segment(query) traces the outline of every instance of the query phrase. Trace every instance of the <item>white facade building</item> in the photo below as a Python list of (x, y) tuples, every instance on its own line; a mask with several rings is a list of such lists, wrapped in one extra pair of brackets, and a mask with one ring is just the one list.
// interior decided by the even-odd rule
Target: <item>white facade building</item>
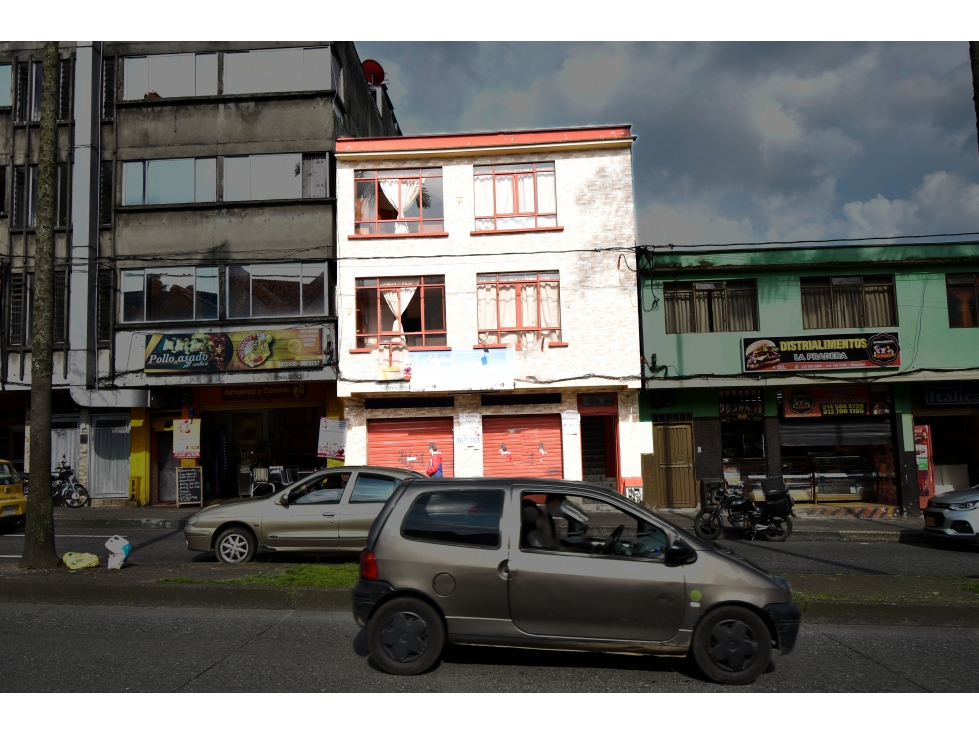
[(338, 329), (339, 393), (349, 425), (346, 452), (347, 462), (406, 466), (424, 472), (438, 463), (428, 448), (435, 443), (446, 476), (535, 476), (598, 481), (622, 490), (640, 488), (639, 345), (636, 279), (632, 255), (635, 237), (630, 128), (612, 127), (369, 139), (337, 139)]

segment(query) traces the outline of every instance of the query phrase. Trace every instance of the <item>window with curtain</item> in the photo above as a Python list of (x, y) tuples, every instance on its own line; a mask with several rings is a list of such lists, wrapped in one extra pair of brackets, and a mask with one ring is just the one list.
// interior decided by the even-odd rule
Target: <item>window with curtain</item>
[(210, 320), (218, 318), (218, 267), (204, 267), (182, 266), (176, 267), (130, 270), (122, 270), (122, 322)]
[(227, 318), (265, 318), (276, 317), (321, 316), (326, 314), (326, 270), (324, 262), (314, 263), (281, 263), (254, 265), (229, 265), (226, 270), (227, 276)]
[(729, 281), (664, 283), (664, 294), (666, 334), (758, 331), (757, 287), (755, 280), (737, 280)]
[(554, 344), (561, 343), (561, 327), (559, 275), (558, 271), (539, 272), (487, 273), (477, 274), (477, 314), (478, 344), (483, 345), (507, 345), (519, 350), (531, 348), (543, 348), (545, 343)]
[(822, 329), (897, 326), (894, 280), (892, 275), (876, 276), (860, 276), (809, 278), (800, 278), (803, 322), (803, 329)]
[(377, 171), (355, 171), (355, 234), (368, 235), (384, 235), (444, 232), (444, 212), (441, 168)]
[(423, 347), (446, 346), (445, 294), (444, 276), (418, 276), (399, 278), (364, 278), (356, 280), (356, 323), (358, 348), (372, 348), (386, 344), (401, 345), (407, 347)]
[(977, 298), (977, 274), (947, 274), (946, 282), (949, 328), (979, 328), (979, 298)]
[(555, 176), (554, 162), (540, 162), (502, 165), (474, 166), (474, 192), (475, 230), (480, 231), (547, 228), (557, 226)]

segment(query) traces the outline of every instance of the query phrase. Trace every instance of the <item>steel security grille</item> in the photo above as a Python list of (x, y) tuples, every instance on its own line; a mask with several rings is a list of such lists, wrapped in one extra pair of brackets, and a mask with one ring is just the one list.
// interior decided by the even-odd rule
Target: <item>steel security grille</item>
[(115, 58), (111, 57), (103, 60), (102, 110), (102, 120), (112, 120), (114, 116), (115, 86)]
[(563, 454), (561, 416), (556, 414), (531, 415), (482, 416), (483, 438), (483, 476), (512, 476), (563, 479)]
[(64, 271), (54, 271), (53, 295), (54, 299), (53, 322), (53, 344), (64, 344), (66, 341), (66, 330), (68, 295), (67, 292), (67, 273)]
[(367, 421), (368, 464), (375, 466), (386, 466), (412, 470), (424, 473), (430, 465), (429, 443), (435, 443), (442, 456), (443, 477), (453, 477), (453, 418), (422, 418), (418, 419), (373, 419)]
[(112, 223), (112, 211), (114, 200), (113, 195), (114, 191), (113, 186), (113, 161), (103, 161), (101, 164), (99, 194), (99, 221), (100, 225), (107, 225)]
[(782, 446), (827, 446), (850, 445), (871, 445), (890, 444), (892, 440), (890, 419), (836, 421), (832, 420), (811, 419), (806, 421), (782, 421), (780, 425), (780, 442)]
[(59, 70), (57, 120), (66, 121), (71, 119), (71, 95), (72, 89), (71, 78), (72, 64), (70, 59), (65, 59), (60, 61)]
[(23, 337), (25, 273), (20, 272), (10, 274), (10, 304), (9, 311), (8, 344), (16, 347), (23, 343)]
[(29, 103), (29, 66), (28, 62), (20, 62), (17, 64), (16, 81), (16, 92), (14, 108), (14, 122), (25, 122), (27, 118), (27, 114)]
[(21, 229), (24, 225), (26, 212), (26, 198), (27, 172), (25, 166), (16, 166), (13, 172), (13, 197), (12, 210), (13, 218), (12, 227)]
[(108, 342), (111, 338), (113, 281), (113, 272), (108, 270), (101, 270), (98, 274), (97, 313), (97, 341), (102, 342)]

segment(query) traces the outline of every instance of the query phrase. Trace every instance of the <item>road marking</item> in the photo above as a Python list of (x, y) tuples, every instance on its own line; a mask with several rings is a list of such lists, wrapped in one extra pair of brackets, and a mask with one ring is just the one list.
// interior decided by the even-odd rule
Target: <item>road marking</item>
[(0, 555), (0, 558), (20, 558), (23, 556), (17, 555)]

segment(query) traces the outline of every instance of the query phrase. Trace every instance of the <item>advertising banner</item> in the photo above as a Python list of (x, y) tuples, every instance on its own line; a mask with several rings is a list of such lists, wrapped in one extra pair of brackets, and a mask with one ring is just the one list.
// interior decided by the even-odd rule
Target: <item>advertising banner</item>
[(201, 458), (200, 426), (201, 419), (183, 419), (173, 421), (173, 458)]
[(235, 371), (320, 368), (324, 365), (323, 337), (321, 328), (304, 328), (300, 329), (255, 329), (250, 331), (170, 334), (147, 334), (146, 339), (144, 373), (226, 372)]
[(441, 351), (411, 353), (410, 382), (410, 392), (437, 391), (512, 390), (514, 386), (514, 349), (506, 349), (478, 350), (463, 352)]
[(959, 383), (928, 383), (926, 387), (926, 404), (930, 406), (953, 405), (979, 405), (979, 383), (973, 382), (961, 382)]
[(348, 421), (321, 417), (317, 452), (317, 456), (333, 459), (345, 460), (345, 447)]
[(785, 418), (806, 418), (881, 415), (891, 414), (890, 393), (885, 390), (872, 392), (869, 385), (853, 385), (851, 386), (825, 386), (786, 388), (783, 393), (783, 410)]
[(845, 334), (758, 338), (742, 337), (742, 360), (743, 372), (763, 372), (807, 370), (868, 369), (891, 368), (901, 366), (898, 333), (887, 332), (874, 334)]

